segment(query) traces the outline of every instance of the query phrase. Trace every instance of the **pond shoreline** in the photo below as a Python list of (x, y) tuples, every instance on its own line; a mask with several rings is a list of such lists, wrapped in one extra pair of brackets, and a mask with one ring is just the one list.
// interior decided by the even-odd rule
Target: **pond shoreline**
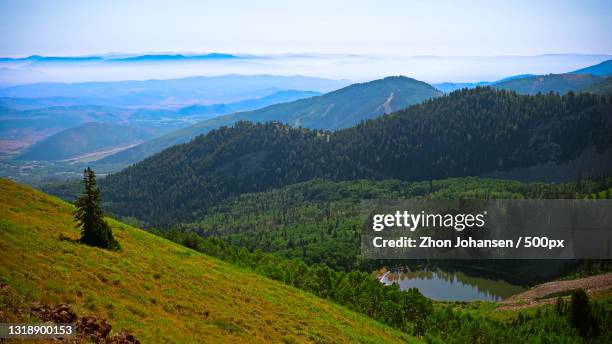
[(456, 270), (446, 270), (438, 268), (400, 269), (387, 270), (386, 268), (382, 268), (375, 273), (378, 280), (386, 285), (397, 284), (403, 290), (414, 288), (418, 289), (423, 295), (435, 301), (449, 302), (458, 301), (462, 302), (483, 301), (498, 302), (513, 295), (518, 294), (526, 290), (523, 286), (512, 284), (502, 279), (489, 276), (479, 276)]

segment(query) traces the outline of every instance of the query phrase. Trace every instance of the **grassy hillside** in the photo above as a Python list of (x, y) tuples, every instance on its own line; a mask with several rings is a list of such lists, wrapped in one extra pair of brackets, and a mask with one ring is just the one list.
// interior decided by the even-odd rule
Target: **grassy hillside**
[(401, 110), (409, 106), (440, 95), (440, 92), (427, 83), (401, 76), (399, 77), (390, 77), (365, 83), (351, 85), (323, 95), (270, 106), (258, 110), (236, 113), (202, 121), (196, 124), (161, 137), (141, 145), (105, 158), (100, 163), (127, 165), (141, 160), (166, 148), (176, 144), (187, 142), (198, 135), (207, 133), (222, 126), (228, 126), (242, 120), (256, 122), (277, 121), (288, 124), (293, 127), (332, 130), (350, 127), (357, 124), (363, 120), (374, 118), (384, 114)]
[(512, 91), (522, 94), (534, 95), (538, 93), (545, 93), (554, 92), (564, 94), (570, 91), (577, 92), (589, 87), (601, 81), (601, 77), (596, 76), (589, 74), (550, 74), (548, 75), (541, 75), (522, 78), (518, 78), (494, 83), (492, 86), (496, 88)]
[(241, 341), (262, 342), (396, 342), (400, 339), (412, 341), (410, 337), (324, 300), (209, 257), (119, 222), (108, 219), (123, 248), (122, 252), (112, 252), (82, 245), (75, 242), (78, 234), (72, 221), (71, 206), (53, 197), (4, 179), (0, 179), (0, 281), (15, 289), (24, 302), (38, 301), (50, 304), (69, 302), (79, 314), (106, 317), (115, 331), (129, 331), (143, 342), (234, 342)]

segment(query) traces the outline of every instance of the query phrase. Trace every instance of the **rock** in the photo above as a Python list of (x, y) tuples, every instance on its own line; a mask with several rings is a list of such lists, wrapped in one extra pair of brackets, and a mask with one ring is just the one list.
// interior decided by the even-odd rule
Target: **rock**
[(97, 335), (102, 338), (107, 338), (111, 331), (111, 326), (108, 324), (107, 324), (105, 319), (103, 319), (98, 327), (97, 331)]
[(97, 317), (93, 316), (80, 317), (70, 309), (70, 306), (66, 304), (61, 304), (51, 308), (39, 302), (33, 302), (30, 307), (29, 314), (47, 322), (64, 323), (75, 323), (77, 337), (59, 339), (60, 342), (86, 342), (103, 343), (126, 344), (139, 344), (139, 342), (133, 335), (123, 332), (109, 338), (112, 327), (104, 318), (99, 323)]
[(66, 304), (60, 304), (51, 310), (52, 321), (58, 323), (72, 323), (76, 321), (78, 317), (75, 313), (71, 311), (70, 307)]
[(140, 344), (140, 342), (134, 338), (131, 334), (127, 334), (122, 332), (114, 336), (107, 341), (108, 344)]

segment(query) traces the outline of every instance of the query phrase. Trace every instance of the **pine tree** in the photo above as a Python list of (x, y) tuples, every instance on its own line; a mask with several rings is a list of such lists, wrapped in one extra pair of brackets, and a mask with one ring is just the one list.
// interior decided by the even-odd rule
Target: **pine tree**
[(583, 289), (573, 290), (571, 297), (569, 313), (569, 319), (572, 324), (580, 333), (584, 337), (586, 337), (591, 327), (592, 319), (589, 301), (588, 297)]
[(81, 242), (93, 246), (115, 250), (119, 250), (120, 246), (116, 239), (113, 237), (111, 228), (104, 219), (102, 210), (99, 205), (100, 201), (100, 191), (96, 184), (96, 179), (94, 171), (88, 167), (84, 172), (83, 182), (85, 190), (83, 195), (76, 200), (75, 205), (77, 209), (74, 214), (74, 218), (77, 223), (76, 228), (81, 228)]
[(560, 296), (559, 295), (556, 302), (556, 306), (555, 308), (558, 315), (561, 316), (565, 313), (565, 303), (562, 297)]

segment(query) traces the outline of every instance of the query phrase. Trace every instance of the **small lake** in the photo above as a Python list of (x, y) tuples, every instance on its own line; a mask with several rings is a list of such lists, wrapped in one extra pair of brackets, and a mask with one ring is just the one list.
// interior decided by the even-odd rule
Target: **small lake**
[(387, 285), (394, 283), (398, 284), (402, 290), (413, 288), (417, 288), (425, 296), (434, 300), (441, 301), (498, 301), (526, 290), (523, 286), (512, 284), (504, 280), (487, 277), (474, 277), (459, 271), (448, 272), (438, 269), (433, 270), (396, 270), (383, 272), (379, 279), (383, 283)]

